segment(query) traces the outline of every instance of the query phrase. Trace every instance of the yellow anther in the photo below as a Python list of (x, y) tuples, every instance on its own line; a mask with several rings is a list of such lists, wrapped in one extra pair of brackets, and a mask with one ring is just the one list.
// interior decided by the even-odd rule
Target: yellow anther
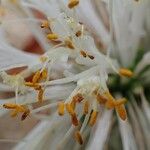
[(124, 120), (126, 120), (127, 116), (126, 110), (124, 105), (120, 105), (115, 107), (116, 109), (116, 111), (121, 119)]
[(41, 55), (40, 60), (42, 63), (46, 62), (48, 58), (46, 56), (42, 56)]
[(84, 99), (81, 93), (79, 93), (74, 96), (73, 97), (73, 101), (81, 103), (80, 102)]
[(7, 103), (3, 105), (4, 108), (9, 109), (16, 109), (18, 105), (16, 104), (11, 103)]
[(74, 100), (72, 100), (70, 104), (71, 104), (71, 106), (73, 109), (74, 111), (76, 107), (76, 101)]
[(72, 41), (69, 39), (67, 39), (63, 42), (65, 42), (65, 46), (71, 49), (74, 49), (75, 48)]
[(76, 131), (75, 134), (75, 138), (77, 142), (81, 145), (83, 144), (83, 139), (80, 132), (78, 131)]
[(86, 52), (82, 50), (81, 49), (80, 53), (82, 56), (86, 58), (87, 56)]
[(35, 74), (32, 79), (32, 83), (34, 84), (38, 82), (40, 80), (41, 72), (38, 70)]
[(71, 115), (75, 114), (75, 113), (70, 103), (67, 103), (66, 105), (66, 109), (69, 114)]
[(78, 5), (79, 4), (79, 0), (70, 0), (68, 4), (68, 7), (71, 9)]
[(127, 102), (127, 99), (123, 98), (121, 99), (119, 99), (114, 102), (114, 105), (117, 106), (124, 104)]
[(27, 86), (35, 88), (37, 90), (41, 89), (41, 87), (38, 83), (26, 82), (25, 81), (25, 86)]
[(42, 80), (47, 79), (48, 73), (47, 69), (44, 69), (41, 73), (41, 78)]
[(97, 119), (98, 112), (94, 111), (93, 111), (90, 118), (89, 125), (92, 126), (94, 125)]
[(88, 115), (89, 105), (88, 101), (85, 101), (84, 104), (83, 108), (83, 112), (86, 116), (87, 113)]
[(83, 34), (82, 33), (80, 30), (78, 31), (74, 34), (78, 37), (79, 37)]
[(43, 99), (44, 94), (44, 90), (41, 88), (38, 93), (38, 102), (42, 103), (44, 98)]
[(48, 34), (47, 37), (49, 40), (57, 40), (58, 39), (58, 35), (54, 33), (50, 34)]
[(60, 116), (64, 115), (64, 111), (65, 107), (64, 102), (59, 102), (58, 105), (58, 113)]
[(49, 28), (49, 24), (48, 20), (46, 20), (42, 22), (41, 27), (42, 28)]
[(125, 68), (121, 68), (119, 71), (119, 73), (120, 75), (128, 77), (132, 77), (133, 76), (133, 72), (130, 70)]

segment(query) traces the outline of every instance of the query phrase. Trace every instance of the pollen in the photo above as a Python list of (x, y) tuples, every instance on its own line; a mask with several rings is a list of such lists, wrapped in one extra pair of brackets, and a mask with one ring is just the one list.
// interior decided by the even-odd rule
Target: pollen
[(48, 20), (46, 20), (41, 23), (41, 28), (49, 28), (49, 24)]
[(97, 92), (96, 98), (100, 105), (101, 104), (105, 104), (107, 100), (105, 97), (98, 93)]
[(93, 111), (90, 118), (89, 125), (92, 126), (96, 123), (98, 112), (94, 111)]
[(70, 0), (68, 4), (68, 7), (71, 9), (78, 5), (79, 4), (79, 0)]
[(80, 132), (78, 131), (76, 131), (75, 134), (75, 138), (77, 142), (81, 145), (83, 144), (83, 139)]
[(64, 115), (64, 111), (65, 107), (64, 102), (59, 102), (58, 105), (58, 113), (60, 116)]
[(126, 77), (132, 77), (133, 76), (133, 72), (130, 70), (125, 68), (121, 68), (119, 71), (119, 74)]
[(52, 34), (48, 34), (47, 37), (49, 40), (57, 40), (58, 39), (58, 35), (54, 33), (50, 33)]

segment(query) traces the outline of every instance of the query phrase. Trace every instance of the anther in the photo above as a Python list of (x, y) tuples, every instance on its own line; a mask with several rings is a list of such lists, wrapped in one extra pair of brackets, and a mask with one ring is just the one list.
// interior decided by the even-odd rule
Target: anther
[(70, 0), (68, 4), (68, 7), (71, 9), (78, 5), (79, 4), (79, 0)]
[(90, 55), (87, 56), (92, 60), (94, 59), (94, 56)]
[(75, 33), (76, 37), (80, 37), (82, 34), (82, 32), (80, 30)]
[(58, 105), (58, 113), (60, 116), (64, 115), (64, 111), (65, 107), (64, 102), (59, 102)]
[(87, 113), (88, 115), (89, 105), (88, 101), (85, 101), (84, 104), (83, 108), (83, 112), (86, 116)]
[(49, 28), (49, 24), (48, 20), (46, 20), (42, 22), (41, 27), (42, 28)]
[(22, 121), (26, 119), (29, 115), (30, 114), (30, 110), (29, 109), (25, 109), (27, 110), (22, 114), (21, 119)]
[(86, 52), (82, 50), (81, 49), (80, 53), (85, 59), (87, 56)]
[(132, 77), (133, 76), (133, 72), (130, 70), (125, 68), (121, 68), (119, 71), (119, 73), (120, 75), (128, 77)]
[(65, 42), (65, 46), (66, 46), (71, 49), (75, 49), (75, 48), (72, 41), (69, 39), (67, 39), (63, 42)]
[(83, 144), (83, 139), (80, 132), (78, 131), (76, 131), (75, 134), (75, 138), (77, 142), (81, 145)]
[(42, 103), (43, 101), (44, 90), (41, 88), (38, 93), (38, 102)]
[(73, 98), (73, 101), (81, 103), (80, 102), (84, 99), (81, 93), (76, 94)]
[(42, 80), (47, 79), (48, 73), (46, 67), (41, 73), (41, 78)]
[(89, 125), (92, 126), (96, 123), (98, 112), (94, 111), (93, 111), (90, 118)]
[(33, 84), (38, 82), (40, 78), (41, 74), (42, 73), (38, 70), (35, 74), (32, 79), (32, 82)]
[(127, 113), (124, 105), (120, 105), (115, 107), (116, 111), (121, 119), (124, 120), (126, 120), (127, 116)]
[(71, 115), (72, 123), (74, 126), (78, 126), (79, 124), (79, 122), (77, 118), (76, 113), (75, 113)]
[(17, 108), (17, 104), (7, 103), (2, 105), (4, 106), (3, 107), (7, 109), (16, 109)]
[(98, 93), (97, 93), (96, 97), (97, 101), (101, 104), (105, 104), (107, 100), (105, 97)]
[(49, 40), (57, 40), (58, 39), (58, 35), (54, 33), (50, 34), (48, 34), (47, 37)]

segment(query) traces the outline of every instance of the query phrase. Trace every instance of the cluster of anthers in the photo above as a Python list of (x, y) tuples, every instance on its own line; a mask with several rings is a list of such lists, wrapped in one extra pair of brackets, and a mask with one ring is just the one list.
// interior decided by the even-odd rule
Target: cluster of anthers
[[(101, 81), (99, 76), (94, 76), (90, 77), (85, 77), (85, 79), (81, 79), (77, 82), (77, 86), (70, 96), (64, 101), (58, 102), (58, 113), (61, 117), (66, 113), (70, 114), (72, 125), (76, 127), (77, 131), (75, 133), (75, 138), (79, 144), (83, 144), (84, 140), (82, 134), (84, 130), (88, 123), (92, 127), (96, 122), (99, 111), (99, 105), (103, 105), (106, 109), (115, 109), (118, 115), (122, 120), (126, 120), (127, 116), (124, 104), (125, 104), (127, 100), (125, 98), (115, 99), (111, 94), (105, 85)], [(84, 27), (82, 23), (75, 24), (74, 19), (67, 17), (66, 21), (71, 29), (70, 32), (74, 32), (72, 37), (72, 33), (68, 36), (67, 34), (63, 36), (59, 35), (52, 30), (53, 28), (50, 23), (53, 24), (53, 20), (47, 21), (42, 22), (41, 27), (42, 28), (46, 29), (50, 32), (47, 36), (48, 39), (58, 45), (54, 46), (54, 50), (46, 53), (40, 57), (40, 60), (43, 65), (43, 67), (34, 74), (32, 78), (31, 82), (26, 82), (21, 75), (17, 78), (10, 75), (9, 77), (13, 82), (8, 81), (8, 76), (5, 76), (4, 81), (10, 85), (17, 89), (16, 92), (16, 97), (17, 97), (19, 89), (21, 90), (21, 87), (28, 87), (32, 88), (38, 92), (38, 102), (42, 103), (44, 99), (44, 91), (49, 80), (50, 73), (50, 69), (53, 63), (66, 55), (70, 55), (74, 54), (73, 58), (79, 55), (84, 59), (87, 58), (92, 61), (96, 60), (95, 55), (92, 55), (88, 52), (84, 50), (79, 47), (76, 47), (76, 38), (82, 37), (84, 33)], [(24, 120), (30, 114), (31, 110), (26, 105), (22, 105), (18, 104), (16, 99), (16, 103), (7, 103), (2, 106), (7, 109), (12, 110), (11, 116), (13, 117), (17, 116), (18, 113), (22, 113), (21, 120)], [(130, 70), (123, 68), (119, 70), (118, 69), (117, 73), (123, 76), (130, 77), (134, 74)], [(79, 0), (70, 0), (68, 4), (69, 9), (73, 9), (79, 4)], [(75, 48), (77, 52), (73, 51)], [(62, 49), (59, 47), (63, 47)], [(74, 29), (75, 26), (75, 31)]]

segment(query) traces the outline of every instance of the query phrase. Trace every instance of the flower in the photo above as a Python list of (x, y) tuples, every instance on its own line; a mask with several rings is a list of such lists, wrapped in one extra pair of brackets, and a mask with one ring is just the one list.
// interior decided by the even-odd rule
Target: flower
[[(114, 148), (115, 142), (115, 149), (126, 149), (149, 148), (149, 141), (149, 104), (146, 99), (149, 95), (149, 66), (150, 65), (148, 47), (143, 41), (140, 46), (141, 38), (147, 39), (145, 31), (149, 31), (149, 19), (144, 9), (148, 11), (149, 1), (140, 2), (119, 0), (106, 1), (100, 2), (96, 0), (93, 2), (89, 0), (85, 0), (53, 1), (54, 0), (40, 2), (40, 0), (23, 1), (9, 1), (5, 4), (10, 4), (19, 10), (20, 8), (27, 16), (26, 21), (30, 23), (31, 19), (35, 24), (33, 32), (45, 50), (44, 54), (40, 55), (27, 54), (18, 50), (8, 43), (5, 34), (3, 19), (0, 28), (0, 53), (2, 57), (0, 59), (0, 75), (2, 79), (1, 90), (6, 91), (14, 91), (15, 95), (12, 99), (0, 100), (2, 107), (0, 114), (3, 114), (7, 110), (11, 111), (11, 116), (14, 117), (21, 114), (21, 120), (27, 120), (30, 116), (37, 117), (40, 121), (34, 129), (32, 129), (26, 137), (16, 145), (15, 149), (81, 149), (103, 149), (107, 144), (108, 148)], [(21, 72), (15, 75), (9, 74), (7, 71), (18, 67), (24, 67)], [(35, 10), (42, 13), (46, 16), (42, 21), (33, 17)], [(94, 39), (98, 37), (103, 44), (98, 46)], [(102, 9), (98, 6), (102, 4), (107, 6)], [(109, 25), (109, 30), (104, 20), (106, 18)], [(110, 18), (104, 17), (106, 11)], [(39, 113), (45, 110), (48, 111), (43, 114)], [(121, 136), (121, 143), (117, 135)], [(114, 109), (117, 115), (112, 114)], [(101, 52), (103, 47), (104, 53)], [(97, 11), (93, 7), (97, 7)], [(41, 29), (36, 26), (38, 24)], [(43, 36), (47, 41), (43, 40)], [(138, 49), (141, 45), (142, 49)], [(141, 135), (145, 140), (141, 139)]]

